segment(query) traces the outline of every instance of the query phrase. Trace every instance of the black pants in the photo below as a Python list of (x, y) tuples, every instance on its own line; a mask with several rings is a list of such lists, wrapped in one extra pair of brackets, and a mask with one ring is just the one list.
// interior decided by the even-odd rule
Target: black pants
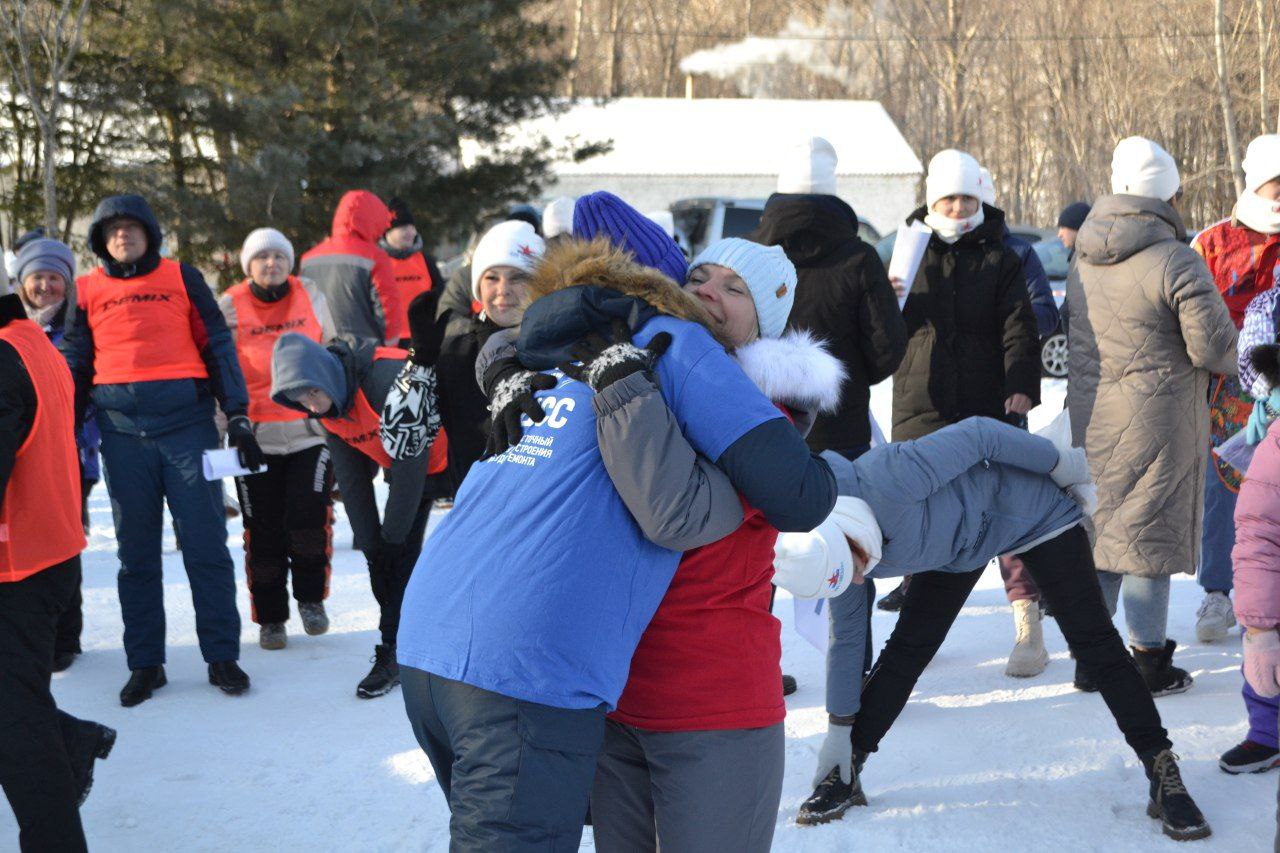
[[(1150, 693), (1109, 616), (1097, 577), (1087, 537), (1080, 525), (1020, 555), (1033, 579), (1054, 606), (1054, 615), (1073, 655), (1092, 677), (1130, 747), (1140, 756), (1151, 756), (1171, 746)], [(873, 753), (905, 705), (916, 682), (941, 645), (983, 570), (964, 573), (927, 572), (913, 575), (896, 625), (863, 688), (860, 707), (852, 732), (854, 747)]]
[(331, 568), (333, 467), (327, 447), (320, 445), (286, 455), (268, 455), (266, 472), (236, 479), (244, 521), (245, 571), (251, 595), (253, 621), (260, 624), (283, 623), (289, 619), (287, 580), (292, 573), (293, 596), (298, 602), (317, 603), (327, 598)]
[(383, 645), (395, 645), (397, 636), (402, 602), (407, 584), (421, 552), (430, 511), (438, 491), (429, 477), (416, 515), (405, 539), (400, 557), (393, 566), (384, 567), (367, 554), (372, 592), (380, 608), (379, 628)]
[(84, 851), (86, 846), (77, 806), (78, 791), (69, 754), (82, 723), (57, 709), (49, 687), (57, 621), (70, 602), (81, 577), (79, 556), (16, 582), (0, 584), (0, 783), (18, 821), (22, 851)]

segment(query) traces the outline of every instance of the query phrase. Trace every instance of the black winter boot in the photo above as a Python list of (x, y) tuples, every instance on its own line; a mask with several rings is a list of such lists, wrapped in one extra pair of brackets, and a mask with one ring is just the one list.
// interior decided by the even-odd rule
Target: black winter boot
[(782, 691), (784, 696), (788, 696), (794, 694), (798, 689), (798, 684), (794, 676), (783, 674), (782, 677)]
[(1187, 791), (1181, 778), (1177, 762), (1178, 756), (1166, 749), (1153, 756), (1143, 756), (1142, 760), (1150, 781), (1148, 815), (1153, 818), (1161, 820), (1163, 833), (1177, 841), (1193, 840), (1208, 837), (1212, 832), (1203, 815)]
[(1078, 690), (1089, 693), (1098, 692), (1098, 687), (1092, 678), (1079, 661), (1076, 661), (1075, 668), (1075, 674), (1073, 680), (1073, 686)]
[(357, 696), (361, 698), (375, 698), (389, 693), (401, 681), (396, 656), (396, 646), (392, 644), (380, 644), (375, 646), (375, 654), (371, 659), (373, 666), (368, 674), (359, 684), (356, 691)]
[(1187, 691), (1193, 685), (1193, 679), (1185, 670), (1172, 666), (1172, 657), (1177, 643), (1170, 639), (1163, 650), (1146, 651), (1131, 647), (1132, 655), (1137, 666), (1153, 696), (1158, 697)]
[(208, 668), (209, 683), (215, 686), (228, 695), (238, 695), (250, 690), (250, 679), (238, 665), (236, 661), (209, 663)]
[(107, 758), (114, 746), (118, 733), (113, 729), (91, 721), (81, 721), (75, 744), (68, 744), (68, 753), (78, 792), (78, 805), (83, 805), (87, 798), (93, 783), (93, 773), (96, 760)]
[(910, 581), (910, 577), (904, 577), (898, 586), (879, 600), (875, 606), (882, 611), (896, 612), (900, 611), (904, 603), (907, 589)]
[(164, 667), (161, 665), (133, 670), (129, 679), (120, 694), (121, 705), (125, 707), (133, 707), (151, 698), (153, 691), (167, 684)]
[(63, 651), (55, 653), (52, 665), (52, 673), (58, 673), (65, 671), (75, 662), (78, 652)]
[(843, 783), (839, 767), (835, 767), (818, 785), (811, 796), (802, 804), (796, 818), (797, 825), (806, 826), (820, 825), (841, 819), (852, 806), (867, 806), (867, 800), (860, 783), (860, 774), (868, 755), (855, 748), (853, 755), (853, 778), (849, 784)]

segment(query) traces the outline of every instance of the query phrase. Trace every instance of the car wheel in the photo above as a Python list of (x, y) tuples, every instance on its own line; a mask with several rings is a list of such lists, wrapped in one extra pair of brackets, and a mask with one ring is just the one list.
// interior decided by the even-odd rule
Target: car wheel
[(1068, 341), (1065, 333), (1057, 332), (1044, 339), (1041, 348), (1041, 358), (1043, 374), (1053, 378), (1062, 378), (1067, 376), (1068, 370)]

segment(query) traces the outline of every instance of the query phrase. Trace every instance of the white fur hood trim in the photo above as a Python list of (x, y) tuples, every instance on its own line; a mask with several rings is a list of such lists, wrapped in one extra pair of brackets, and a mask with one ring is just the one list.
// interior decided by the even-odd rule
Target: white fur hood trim
[(746, 374), (772, 402), (809, 411), (832, 412), (838, 407), (842, 385), (847, 373), (840, 361), (828, 352), (823, 344), (806, 331), (793, 329), (779, 338), (762, 338), (737, 349), (733, 355)]

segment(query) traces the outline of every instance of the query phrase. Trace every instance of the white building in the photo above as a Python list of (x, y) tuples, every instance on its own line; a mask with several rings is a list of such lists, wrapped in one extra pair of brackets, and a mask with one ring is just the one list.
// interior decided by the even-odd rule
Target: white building
[(665, 208), (677, 200), (692, 197), (765, 198), (773, 192), (783, 155), (792, 145), (813, 134), (831, 141), (838, 155), (838, 194), (852, 205), (856, 212), (883, 233), (895, 229), (916, 205), (922, 164), (878, 101), (828, 100), (623, 98), (604, 103), (581, 100), (560, 115), (542, 117), (519, 124), (511, 133), (510, 142), (525, 143), (545, 136), (555, 148), (570, 151), (594, 143), (611, 143), (609, 152), (576, 162), (567, 157), (552, 164), (555, 181), (545, 189), (546, 196), (576, 196), (602, 189), (612, 191), (643, 211)]

